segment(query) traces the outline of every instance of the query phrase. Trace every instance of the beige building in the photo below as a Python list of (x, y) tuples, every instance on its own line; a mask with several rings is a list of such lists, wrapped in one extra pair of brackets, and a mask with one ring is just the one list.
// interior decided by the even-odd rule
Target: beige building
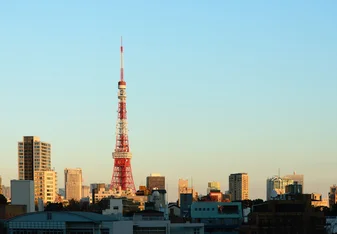
[(208, 182), (207, 193), (208, 194), (213, 190), (220, 190), (218, 191), (222, 190), (220, 188), (220, 182), (212, 181), (213, 182)]
[(178, 200), (180, 200), (180, 194), (192, 194), (194, 198), (195, 196), (196, 198), (196, 193), (193, 188), (194, 187), (189, 187), (188, 182), (188, 180), (186, 179), (179, 179), (178, 184)]
[(82, 195), (81, 193), (83, 199), (84, 198), (91, 196), (90, 195), (90, 186), (82, 185)]
[(233, 201), (240, 200), (244, 200), (249, 199), (249, 178), (247, 173), (238, 173), (234, 174), (231, 174), (229, 177), (229, 192), (231, 195), (232, 202)]
[(44, 142), (40, 141), (40, 138), (35, 136), (24, 136), (22, 142), (18, 142), (18, 176), (19, 180), (34, 180), (34, 171), (40, 171), (49, 170), (51, 167), (51, 144)]
[(294, 181), (291, 179), (287, 177), (284, 177), (274, 176), (272, 177), (267, 179), (266, 184), (267, 189), (266, 192), (266, 200), (270, 200), (275, 198), (272, 196), (285, 194), (286, 190), (286, 186), (291, 185), (292, 185)]
[(304, 193), (304, 175), (302, 174), (297, 174), (296, 172), (292, 172), (294, 173), (290, 175), (285, 175), (284, 177), (288, 178), (292, 180), (294, 181), (292, 182), (296, 182), (301, 185), (302, 185), (302, 190)]
[(66, 168), (64, 171), (65, 185), (65, 199), (70, 200), (74, 199), (75, 200), (79, 201), (82, 197), (82, 169), (79, 168), (73, 169)]
[(51, 202), (51, 203), (55, 202), (57, 194), (58, 189), (57, 186), (57, 174), (55, 171), (51, 170), (48, 170), (44, 171), (35, 171), (34, 174), (34, 185), (35, 197), (35, 201), (38, 201), (38, 198), (41, 198), (45, 204), (46, 203)]

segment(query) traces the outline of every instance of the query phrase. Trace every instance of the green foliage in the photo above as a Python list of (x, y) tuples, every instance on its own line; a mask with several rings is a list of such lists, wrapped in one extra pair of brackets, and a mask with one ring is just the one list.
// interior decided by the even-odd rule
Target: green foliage
[(45, 211), (64, 211), (64, 208), (62, 203), (48, 203), (46, 207), (45, 206)]
[(68, 211), (81, 211), (81, 207), (79, 202), (74, 200), (75, 199), (70, 200), (68, 206), (67, 205), (65, 209)]

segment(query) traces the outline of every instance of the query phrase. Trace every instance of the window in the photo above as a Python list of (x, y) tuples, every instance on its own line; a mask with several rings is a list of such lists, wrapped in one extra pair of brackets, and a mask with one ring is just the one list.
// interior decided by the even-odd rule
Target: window
[(198, 228), (194, 228), (194, 234), (200, 234), (200, 229)]

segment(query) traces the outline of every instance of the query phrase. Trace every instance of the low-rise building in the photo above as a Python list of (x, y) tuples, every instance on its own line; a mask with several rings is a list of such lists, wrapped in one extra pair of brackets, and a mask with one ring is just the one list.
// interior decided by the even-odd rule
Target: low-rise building
[(324, 213), (319, 211), (315, 211), (311, 204), (311, 194), (300, 194), (292, 197), (288, 196), (289, 199), (285, 200), (271, 200), (258, 205), (254, 205), (252, 211), (249, 216), (248, 224), (241, 227), (240, 233), (245, 234), (249, 234), (276, 233), (274, 234), (293, 233), (320, 234), (325, 233), (325, 220)]
[(202, 223), (205, 225), (204, 229), (205, 233), (223, 233), (232, 232), (238, 229), (243, 222), (242, 203), (240, 202), (194, 202), (191, 206), (191, 214), (192, 222), (198, 223)]
[(27, 209), (26, 205), (0, 205), (0, 219), (7, 219), (20, 215), (27, 213)]
[[(37, 212), (21, 215), (5, 221), (6, 230), (1, 230), (1, 224), (0, 227), (0, 231), (13, 234), (20, 233), (62, 233), (73, 234), (84, 233), (107, 234), (138, 234), (149, 233), (172, 234), (179, 234), (183, 233), (192, 234), (204, 234), (204, 225), (202, 224), (187, 223), (171, 224), (169, 220), (163, 220), (164, 216), (162, 212), (156, 211), (145, 211), (137, 213), (133, 218), (126, 220), (118, 220), (115, 216), (96, 214), (98, 213), (82, 212), (57, 211), (59, 212)], [(155, 215), (150, 215), (151, 212)]]

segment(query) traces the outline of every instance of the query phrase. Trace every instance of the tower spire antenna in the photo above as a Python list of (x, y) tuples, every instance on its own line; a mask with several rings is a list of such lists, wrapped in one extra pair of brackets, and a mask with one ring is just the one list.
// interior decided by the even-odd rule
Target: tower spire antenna
[(123, 50), (123, 44), (122, 37), (121, 35), (121, 39), (120, 54), (120, 64), (121, 62), (120, 67), (120, 81), (124, 81), (124, 65)]

